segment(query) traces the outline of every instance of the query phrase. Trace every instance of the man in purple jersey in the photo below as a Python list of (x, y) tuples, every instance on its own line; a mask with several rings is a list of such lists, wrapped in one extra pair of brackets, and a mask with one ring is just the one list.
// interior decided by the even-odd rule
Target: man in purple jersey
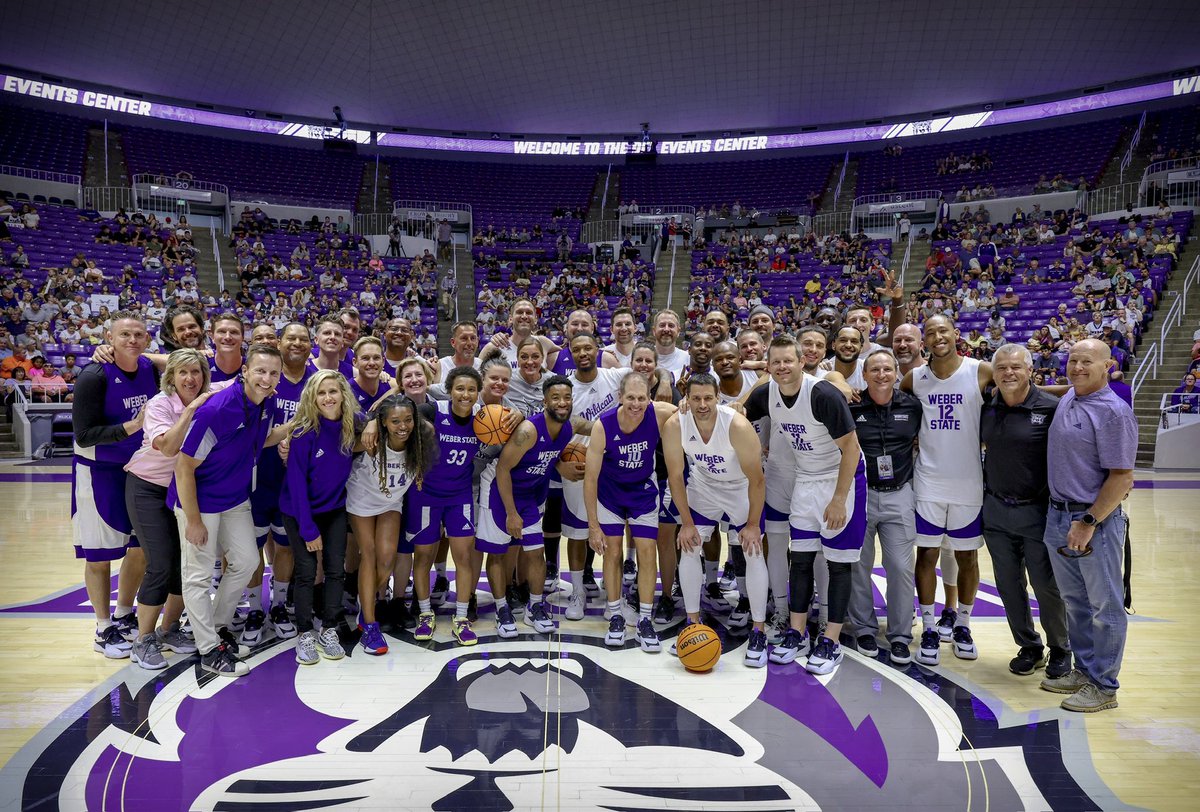
[(397, 317), (388, 320), (384, 328), (384, 371), (394, 377), (400, 363), (414, 354), (411, 347), (414, 337), (414, 331), (411, 323), (407, 318)]
[[(85, 559), (85, 585), (97, 619), (94, 649), (113, 659), (128, 657), (137, 628), (133, 602), (145, 569), (145, 560), (133, 534), (124, 498), (126, 475), (123, 467), (142, 443), (143, 406), (158, 391), (158, 375), (151, 360), (141, 356), (149, 341), (144, 321), (134, 313), (123, 311), (114, 314), (107, 337), (115, 356), (111, 363), (94, 363), (85, 368), (77, 379), (72, 414), (75, 441), (73, 465), (72, 520), (76, 557)], [(110, 615), (111, 561), (123, 558), (118, 580), (118, 597), (115, 617)]]
[(317, 323), (314, 351), (312, 351), (314, 367), (318, 369), (329, 369), (341, 372), (349, 381), (354, 375), (353, 361), (346, 360), (344, 353), (344, 327), (340, 319), (326, 316)]
[[(243, 590), (255, 570), (258, 558), (249, 499), (255, 475), (256, 463), (265, 445), (277, 443), (287, 431), (286, 425), (271, 433), (273, 401), (282, 366), (279, 350), (264, 346), (251, 346), (239, 382), (214, 395), (197, 410), (177, 457), (174, 478), (168, 490), (168, 504), (175, 512), (184, 542), (182, 565), (183, 598), (195, 636), (203, 670), (223, 676), (242, 676), (250, 670), (239, 658), (249, 654), (228, 628)], [(227, 567), (214, 599), (209, 596), (210, 576), (215, 563), (224, 555)]]
[(561, 453), (571, 439), (572, 383), (566, 376), (555, 375), (546, 379), (543, 386), (543, 413), (530, 417), (520, 424), (502, 450), (499, 458), (482, 473), (480, 483), (480, 510), (476, 549), (487, 554), (487, 576), (496, 604), (498, 635), (504, 638), (516, 637), (517, 627), (505, 593), (505, 586), (519, 550), (521, 568), (532, 592), (524, 621), (539, 633), (549, 633), (555, 628), (541, 600), (545, 575), (544, 536), (542, 527), (552, 470), (556, 469), (567, 478), (577, 476), (572, 465), (560, 462)]
[(225, 312), (212, 319), (211, 326), (211, 338), (215, 353), (210, 360), (211, 380), (217, 382), (233, 379), (240, 373), (243, 363), (242, 350), (244, 338), (244, 326), (240, 318), (235, 313)]
[[(570, 313), (564, 331), (564, 343), (562, 347), (555, 345), (548, 339), (541, 337), (547, 356), (547, 365), (554, 374), (569, 375), (577, 369), (570, 346), (572, 340), (576, 335), (589, 334), (598, 336), (595, 319), (588, 310), (575, 310)], [(619, 368), (622, 364), (610, 353), (602, 351), (599, 365), (603, 368)]]

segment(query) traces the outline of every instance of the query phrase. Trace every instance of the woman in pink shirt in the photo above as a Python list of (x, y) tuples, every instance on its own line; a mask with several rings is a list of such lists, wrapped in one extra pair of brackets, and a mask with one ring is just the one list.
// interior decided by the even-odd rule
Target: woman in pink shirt
[[(146, 570), (138, 595), (138, 617), (139, 635), (132, 648), (131, 660), (146, 670), (158, 670), (166, 667), (163, 648), (182, 655), (198, 651), (191, 638), (181, 630), (179, 620), (184, 607), (181, 595), (181, 552), (178, 523), (166, 503), (167, 491), (173, 476), (175, 460), (196, 409), (211, 395), (209, 362), (197, 349), (177, 349), (169, 355), (161, 380), (161, 391), (147, 403), (144, 410), (143, 443), (124, 468), (128, 473), (125, 497), (127, 509), (146, 560)], [(155, 629), (161, 612), (161, 628)]]

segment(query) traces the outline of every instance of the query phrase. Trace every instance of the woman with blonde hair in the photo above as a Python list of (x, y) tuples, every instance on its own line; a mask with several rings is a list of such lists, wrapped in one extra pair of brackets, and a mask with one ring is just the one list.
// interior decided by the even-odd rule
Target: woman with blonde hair
[[(339, 659), (345, 656), (337, 631), (343, 596), (347, 535), (346, 484), (350, 474), (356, 435), (357, 403), (345, 377), (335, 370), (320, 370), (305, 383), (290, 435), (286, 472), (280, 498), (280, 511), (294, 557), (293, 590), (298, 636), (296, 660), (303, 665), (314, 665), (320, 658)], [(324, 604), (319, 611), (323, 626), (319, 637), (313, 628), (313, 598), (318, 556), (324, 571)]]
[[(167, 492), (175, 469), (175, 460), (196, 410), (216, 390), (210, 390), (210, 372), (207, 358), (196, 349), (177, 349), (169, 355), (160, 382), (160, 392), (146, 404), (142, 444), (124, 468), (129, 475), (126, 479), (125, 502), (133, 527), (146, 559), (146, 569), (138, 594), (138, 636), (131, 650), (131, 660), (148, 671), (168, 667), (162, 649), (182, 654), (195, 653), (197, 649), (193, 640), (181, 631), (179, 620), (183, 610), (179, 527), (173, 512), (167, 507)], [(156, 629), (161, 613), (161, 626)]]

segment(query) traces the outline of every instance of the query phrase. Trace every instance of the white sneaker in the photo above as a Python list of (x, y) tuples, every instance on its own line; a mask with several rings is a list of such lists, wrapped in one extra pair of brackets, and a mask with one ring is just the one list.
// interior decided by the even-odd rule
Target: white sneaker
[(940, 637), (937, 628), (931, 628), (925, 630), (922, 634), (920, 643), (916, 657), (917, 662), (922, 665), (931, 666), (937, 666), (939, 662)]
[(577, 590), (572, 592), (568, 599), (565, 612), (566, 619), (572, 621), (578, 621), (584, 619), (586, 612), (586, 599), (582, 591)]

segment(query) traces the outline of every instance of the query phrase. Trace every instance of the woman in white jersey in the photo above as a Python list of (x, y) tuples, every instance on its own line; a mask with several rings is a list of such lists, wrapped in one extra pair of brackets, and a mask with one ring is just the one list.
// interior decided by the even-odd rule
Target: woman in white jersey
[[(382, 401), (375, 411), (378, 436), (387, 440), (377, 443), (373, 451), (362, 453), (354, 459), (347, 485), (346, 507), (354, 534), (360, 541), (361, 558), (358, 573), (363, 649), (370, 654), (383, 655), (388, 649), (377, 623), (375, 597), (385, 586), (395, 564), (404, 497), (413, 482), (419, 483), (432, 466), (436, 451), (436, 441), (432, 427), (419, 416), (412, 400), (405, 395), (393, 395)], [(408, 561), (406, 570), (411, 570), (411, 547), (406, 554)], [(398, 582), (397, 588), (402, 591), (405, 585)]]

